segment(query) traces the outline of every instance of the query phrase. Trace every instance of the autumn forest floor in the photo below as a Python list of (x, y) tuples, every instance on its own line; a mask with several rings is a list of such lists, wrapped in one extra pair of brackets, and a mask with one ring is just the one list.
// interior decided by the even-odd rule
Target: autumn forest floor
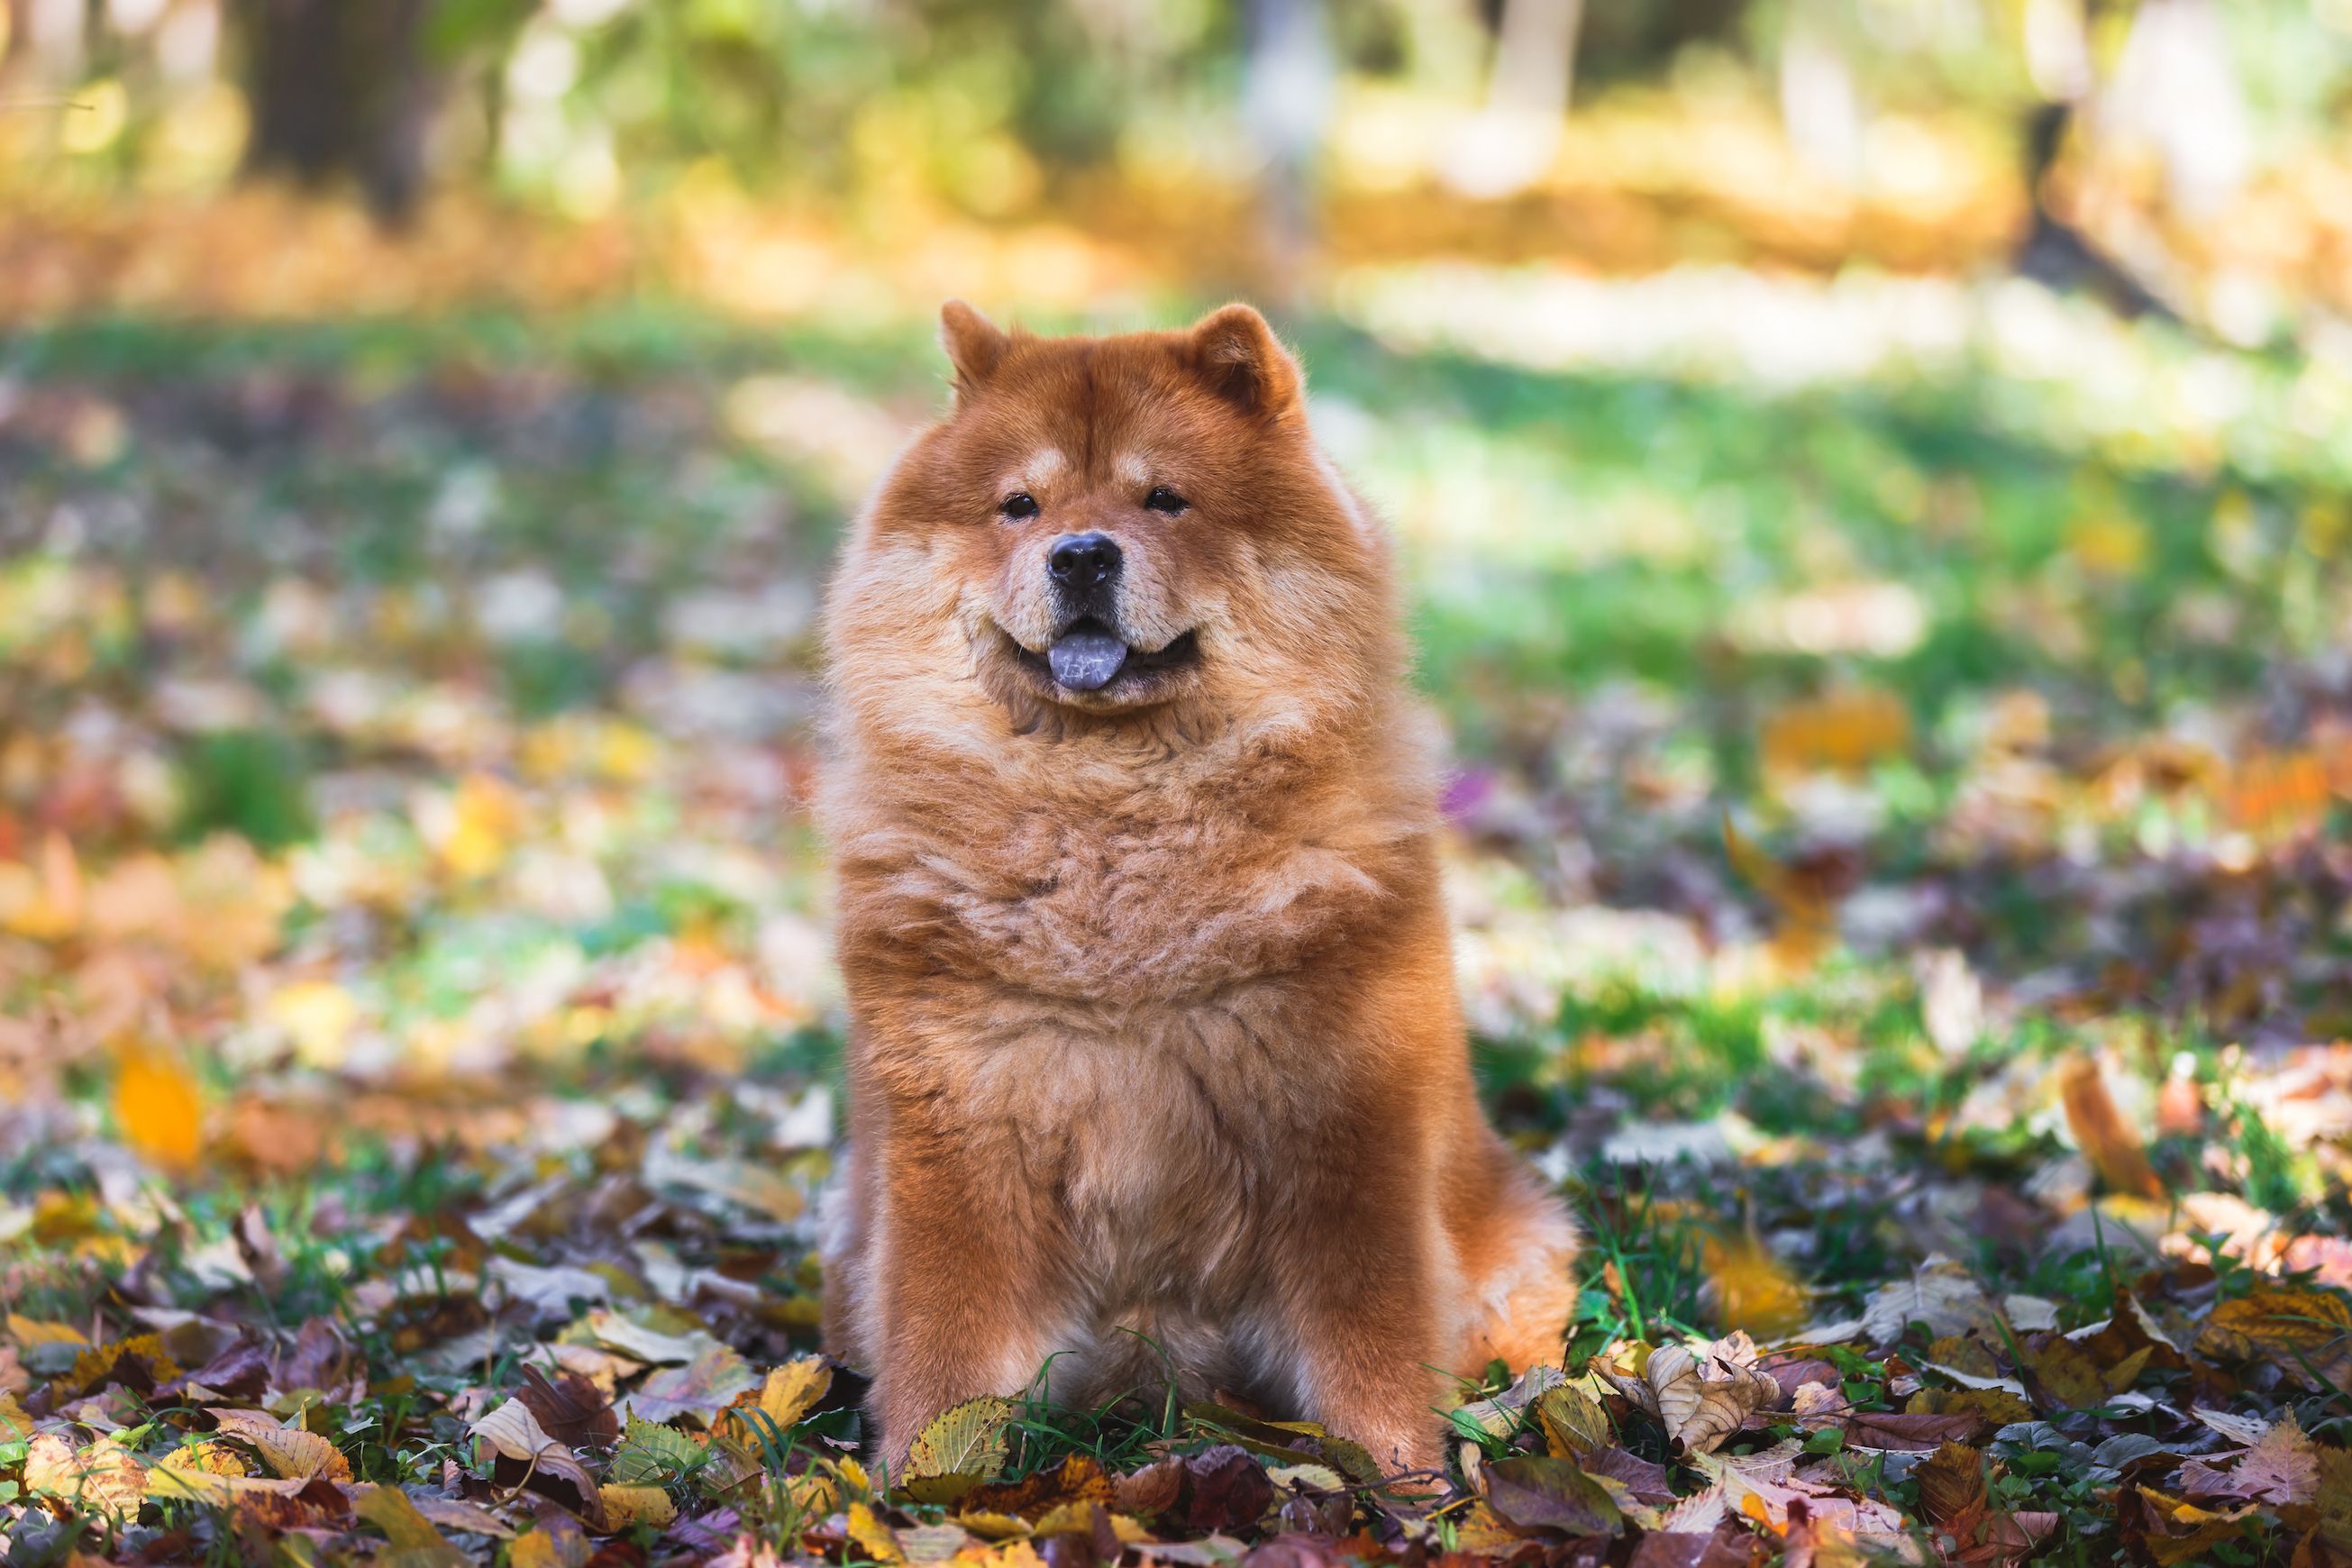
[(1582, 1214), (1592, 1241), (1562, 1363), (1461, 1391), (1457, 1474), (1381, 1486), (1346, 1441), (1225, 1406), (1073, 1413), (1034, 1400), (962, 1411), (927, 1436), (911, 1481), (856, 1466), (856, 1375), (810, 1361), (821, 1290), (809, 1220), (839, 1121), (823, 867), (807, 821), (814, 592), (843, 517), (941, 385), (925, 325), (758, 331), (646, 307), (544, 321), (199, 328), (119, 321), (0, 337), (0, 1531), (9, 1562), (1020, 1562), (1400, 1560), (1448, 1550), (1551, 1561), (2267, 1562), (2352, 1561), (2352, 370), (2203, 347), (2014, 285), (1773, 284), (1732, 272), (1605, 285), (1399, 269), (1296, 325), (1328, 443), (1399, 526), (1427, 689), (1455, 743), (1448, 848), (1465, 989), (1496, 1114)]

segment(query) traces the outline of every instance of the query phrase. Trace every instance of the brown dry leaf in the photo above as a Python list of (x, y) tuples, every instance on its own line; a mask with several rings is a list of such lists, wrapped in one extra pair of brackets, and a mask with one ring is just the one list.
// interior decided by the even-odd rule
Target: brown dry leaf
[(1653, 1351), (1640, 1377), (1622, 1377), (1604, 1369), (1601, 1373), (1625, 1397), (1660, 1420), (1670, 1438), (1684, 1451), (1708, 1453), (1742, 1425), (1749, 1415), (1778, 1401), (1780, 1390), (1771, 1374), (1757, 1368), (1758, 1348), (1744, 1331), (1696, 1347), (1667, 1345)]
[(171, 1049), (142, 1038), (129, 1038), (117, 1047), (112, 1101), (115, 1119), (125, 1143), (144, 1161), (175, 1175), (194, 1169), (203, 1148), (203, 1116), (201, 1093), (183, 1057)]
[(2105, 1185), (2113, 1192), (2160, 1203), (2168, 1191), (2149, 1163), (2140, 1138), (2114, 1102), (2097, 1057), (2087, 1053), (2075, 1056), (2061, 1068), (2060, 1089), (2067, 1122), (2076, 1143)]
[(2022, 1397), (2003, 1388), (1950, 1390), (1924, 1388), (1912, 1394), (1906, 1405), (1906, 1413), (1932, 1415), (1971, 1414), (1997, 1427), (2032, 1419), (2032, 1410)]
[[(1073, 1454), (1053, 1467), (1015, 1481), (990, 1483), (972, 1489), (963, 1497), (961, 1518), (970, 1526), (975, 1515), (1015, 1516), (1031, 1521), (1068, 1502), (1099, 1502), (1109, 1508), (1118, 1500), (1114, 1483), (1098, 1460), (1088, 1455)], [(1221, 1468), (1210, 1462), (1216, 1455), (1227, 1457), (1233, 1475), (1247, 1485), (1253, 1474), (1263, 1489), (1249, 1492), (1249, 1506), (1244, 1510), (1253, 1521), (1272, 1497), (1271, 1482), (1265, 1482), (1263, 1470), (1240, 1449), (1211, 1449), (1188, 1460), (1194, 1511), (1200, 1510), (1204, 1490), (1214, 1489)]]
[(1921, 1511), (1929, 1523), (1941, 1526), (1982, 1508), (1987, 1497), (1986, 1461), (1980, 1450), (1957, 1443), (1946, 1443), (1937, 1448), (1912, 1472), (1919, 1489)]
[(1543, 1458), (1514, 1457), (1486, 1464), (1483, 1478), (1488, 1506), (1507, 1523), (1525, 1534), (1570, 1539), (1613, 1536), (1622, 1529), (1623, 1516), (1605, 1487), (1570, 1460), (1548, 1456)]
[(602, 1529), (605, 1520), (599, 1489), (573, 1451), (548, 1435), (520, 1399), (510, 1398), (475, 1422), (467, 1431), (493, 1451), (495, 1472), (501, 1485), (512, 1487), (527, 1484), (574, 1510), (592, 1528)]
[(548, 1435), (569, 1447), (610, 1446), (621, 1436), (621, 1425), (605, 1397), (589, 1378), (558, 1367), (552, 1378), (528, 1363), (521, 1367), (523, 1384), (515, 1395), (524, 1403)]
[[(2269, 1427), (2253, 1445), (2234, 1455), (2189, 1459), (2179, 1472), (2178, 1483), (2189, 1496), (2263, 1502), (2282, 1506), (2306, 1505), (2315, 1500), (2319, 1488), (2319, 1464), (2316, 1445), (2302, 1431), (2291, 1409), (2282, 1420)], [(2215, 1460), (2235, 1460), (2226, 1469)]]

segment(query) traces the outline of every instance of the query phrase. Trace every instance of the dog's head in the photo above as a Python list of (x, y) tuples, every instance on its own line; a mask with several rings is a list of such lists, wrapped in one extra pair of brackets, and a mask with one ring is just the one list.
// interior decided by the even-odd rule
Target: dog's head
[(1393, 676), (1397, 661), (1383, 541), (1313, 443), (1297, 366), (1255, 310), (1228, 305), (1184, 331), (1094, 338), (1040, 338), (1001, 331), (960, 301), (944, 308), (941, 335), (955, 374), (956, 406), (902, 457), (857, 526), (828, 598), (827, 630), (836, 684), (859, 709), (938, 731), (958, 716), (1011, 715), (1013, 729), (1093, 735), (1173, 717), (1155, 733), (1203, 734), (1286, 723), (1309, 726), (1362, 704)]

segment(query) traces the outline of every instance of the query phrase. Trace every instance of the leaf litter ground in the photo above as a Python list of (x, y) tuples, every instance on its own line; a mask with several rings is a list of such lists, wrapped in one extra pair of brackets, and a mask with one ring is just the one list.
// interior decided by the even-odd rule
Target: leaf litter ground
[[(1349, 1438), (1224, 1400), (1058, 1409), (1049, 1385), (944, 1414), (898, 1477), (860, 1464), (857, 1372), (819, 1359), (810, 1207), (831, 1170), (838, 1000), (824, 958), (821, 866), (806, 826), (814, 588), (841, 516), (937, 390), (921, 334), (760, 336), (647, 311), (546, 324), (211, 330), (114, 325), (16, 337), (0, 358), (0, 1511), (11, 1563), (540, 1563), (1362, 1562), (2330, 1562), (2352, 1553), (2352, 1252), (2343, 1238), (2352, 1088), (2344, 829), (2352, 778), (2346, 436), (2317, 415), (2274, 429), (2165, 401), (2166, 378), (2228, 371), (2262, 400), (2313, 402), (2289, 371), (2063, 315), (2085, 353), (2145, 361), (2136, 396), (2004, 371), (1996, 344), (1963, 372), (1789, 395), (1692, 374), (1561, 376), (1310, 322), (1304, 337), (1333, 443), (1393, 511), (1412, 558), (1425, 679), (1458, 742), (1448, 847), (1466, 995), (1496, 1113), (1587, 1220), (1580, 1307), (1558, 1361), (1454, 1391), (1444, 1473), (1384, 1476)], [(1452, 547), (1487, 508), (1558, 524)]]

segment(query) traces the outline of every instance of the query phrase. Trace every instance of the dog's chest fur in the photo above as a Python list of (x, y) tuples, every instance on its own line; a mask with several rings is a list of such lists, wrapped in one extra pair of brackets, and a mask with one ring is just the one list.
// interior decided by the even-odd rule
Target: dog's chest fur
[(844, 910), (846, 927), (919, 946), (931, 968), (924, 985), (892, 1001), (897, 1048), (875, 1071), (943, 1093), (966, 1150), (1041, 1208), (1034, 1221), (1062, 1235), (1074, 1270), (1066, 1321), (1040, 1327), (1051, 1349), (1075, 1352), (1055, 1374), (1057, 1396), (1118, 1391), (1160, 1364), (1136, 1333), (1161, 1347), (1191, 1390), (1257, 1384), (1269, 1358), (1255, 1338), (1270, 1247), (1293, 1220), (1292, 1177), (1337, 1128), (1352, 1043), (1328, 1039), (1335, 975), (1318, 959), (1388, 906), (1397, 837), (1345, 812), (1325, 815), (1318, 836), (1288, 821), (1258, 832), (1162, 799), (1079, 819), (1051, 810), (1014, 814), (1011, 830), (985, 844), (942, 834), (894, 840), (891, 866), (850, 864)]

